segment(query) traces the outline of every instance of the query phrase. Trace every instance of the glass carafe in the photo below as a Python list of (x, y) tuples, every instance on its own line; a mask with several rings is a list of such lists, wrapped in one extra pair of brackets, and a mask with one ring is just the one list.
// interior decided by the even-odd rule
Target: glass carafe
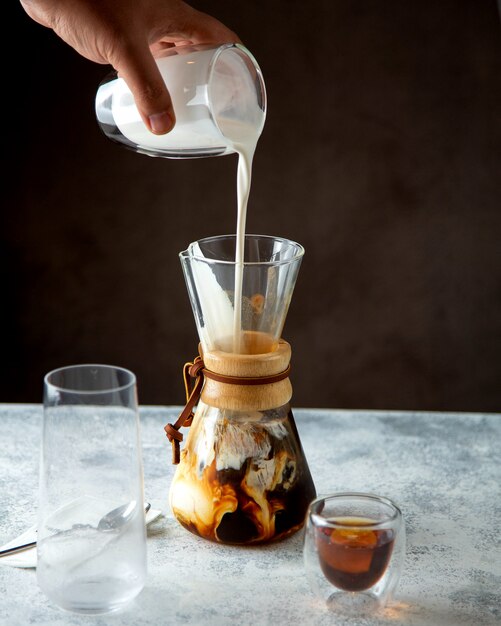
[(278, 237), (246, 235), (244, 264), (235, 262), (236, 236), (209, 237), (192, 244), (180, 256), (200, 339), (200, 356), (188, 369), (201, 389), (194, 416), (187, 415), (165, 428), (175, 448), (179, 444), (181, 426), (191, 424), (170, 489), (170, 502), (173, 513), (180, 523), (191, 532), (213, 541), (232, 544), (256, 544), (285, 537), (302, 527), (308, 505), (316, 497), (316, 493), (291, 410), (292, 387), (289, 378), (291, 348), (281, 335), (304, 250), (300, 244)]
[(155, 135), (147, 129), (135, 104), (133, 96), (125, 81), (114, 72), (105, 77), (98, 89), (95, 101), (95, 108), (99, 127), (108, 138), (134, 151), (152, 156), (170, 158), (190, 158), (222, 155), (235, 152), (234, 145), (240, 143), (250, 128), (258, 137), (264, 125), (266, 113), (266, 91), (261, 71), (253, 55), (241, 44), (226, 44), (176, 46), (156, 53), (156, 63), (171, 96), (177, 122), (172, 131), (163, 135)]

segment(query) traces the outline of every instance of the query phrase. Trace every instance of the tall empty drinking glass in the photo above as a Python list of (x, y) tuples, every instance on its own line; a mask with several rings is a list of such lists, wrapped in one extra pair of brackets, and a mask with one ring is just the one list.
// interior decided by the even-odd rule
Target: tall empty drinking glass
[(121, 608), (141, 592), (146, 578), (146, 542), (140, 433), (135, 375), (128, 370), (105, 365), (76, 365), (55, 370), (47, 374), (44, 381), (44, 413), (40, 473), (37, 556), (37, 577), (40, 588), (54, 603), (66, 610), (82, 613), (107, 613)]

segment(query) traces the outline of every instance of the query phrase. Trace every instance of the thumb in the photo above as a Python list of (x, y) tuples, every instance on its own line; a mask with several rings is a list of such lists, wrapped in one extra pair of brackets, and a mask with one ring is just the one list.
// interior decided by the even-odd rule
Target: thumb
[(132, 93), (139, 112), (145, 124), (150, 131), (159, 135), (169, 132), (175, 124), (175, 116), (170, 95), (162, 78), (159, 70), (147, 44), (130, 47), (127, 51), (123, 51), (119, 59), (114, 63), (114, 67), (125, 81)]

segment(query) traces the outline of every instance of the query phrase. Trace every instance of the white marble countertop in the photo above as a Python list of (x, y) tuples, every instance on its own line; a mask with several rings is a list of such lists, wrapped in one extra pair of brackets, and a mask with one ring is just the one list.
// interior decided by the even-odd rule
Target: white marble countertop
[[(148, 542), (149, 571), (147, 585), (136, 601), (121, 613), (91, 617), (66, 613), (50, 604), (37, 587), (35, 571), (0, 565), (0, 625), (135, 625), (258, 626), (350, 624), (385, 625), (393, 624), (457, 626), (464, 625), (487, 626), (501, 623), (501, 414), (429, 413), (297, 409), (293, 410), (302, 442), (318, 494), (339, 491), (365, 491), (387, 496), (399, 503), (406, 521), (407, 551), (404, 570), (394, 603), (375, 619), (350, 620), (328, 612), (310, 593), (303, 569), (301, 532), (282, 542), (260, 547), (247, 548), (218, 545), (196, 537), (182, 528), (170, 513), (167, 496), (174, 469), (170, 461), (171, 451), (162, 427), (178, 413), (177, 407), (141, 407), (141, 416), (146, 499), (165, 514), (149, 527)], [(41, 405), (0, 405), (2, 440), (0, 460), (0, 546), (35, 523), (38, 482), (38, 457), (42, 411)]]

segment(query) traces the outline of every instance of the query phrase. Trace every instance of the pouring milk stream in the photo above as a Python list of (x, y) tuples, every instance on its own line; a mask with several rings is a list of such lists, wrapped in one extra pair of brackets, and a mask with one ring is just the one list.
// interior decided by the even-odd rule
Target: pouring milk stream
[(231, 144), (238, 154), (237, 189), (237, 231), (235, 260), (236, 264), (235, 271), (234, 304), (233, 337), (233, 353), (241, 353), (242, 331), (242, 324), (241, 320), (244, 262), (244, 251), (247, 210), (251, 184), (252, 162), (259, 135), (256, 135), (256, 128), (248, 127), (242, 135), (239, 143)]

